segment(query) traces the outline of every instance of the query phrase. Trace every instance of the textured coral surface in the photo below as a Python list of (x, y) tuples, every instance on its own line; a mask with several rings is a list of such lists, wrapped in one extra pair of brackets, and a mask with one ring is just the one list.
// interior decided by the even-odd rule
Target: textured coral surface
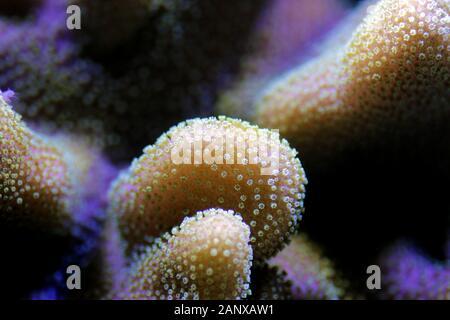
[(230, 211), (212, 209), (197, 213), (195, 217), (185, 219), (178, 228), (173, 229), (171, 235), (165, 235), (152, 246), (146, 249), (132, 266), (123, 292), (119, 292), (119, 297), (134, 299), (232, 299), (245, 298), (249, 287), (250, 271), (253, 256), (250, 244), (250, 231), (248, 225), (242, 222), (242, 218)]
[[(326, 299), (450, 299), (449, 256), (450, 247), (448, 187), (450, 183), (450, 38), (450, 0), (366, 0), (353, 7), (348, 0), (262, 0), (240, 1), (208, 0), (0, 0), (0, 203), (1, 297), (25, 299), (245, 299), (249, 300)], [(367, 285), (367, 266), (380, 265), (382, 289), (371, 291)], [(68, 265), (80, 266), (82, 290), (67, 289)], [(66, 22), (73, 4), (81, 10), (81, 29), (70, 30)]]
[[(200, 210), (217, 207), (232, 210), (241, 213), (246, 223), (250, 225), (252, 232), (251, 242), (254, 248), (255, 257), (258, 261), (272, 256), (287, 242), (291, 233), (293, 233), (303, 210), (303, 202), (307, 180), (303, 169), (295, 151), (291, 149), (286, 141), (270, 137), (271, 132), (238, 120), (223, 118), (192, 119), (173, 128), (157, 140), (156, 144), (144, 149), (144, 155), (133, 162), (132, 166), (119, 177), (110, 191), (111, 213), (118, 218), (122, 235), (130, 244), (142, 242), (146, 236), (156, 236), (180, 222), (184, 216), (189, 216)], [(173, 151), (186, 145), (188, 149), (182, 156), (189, 161), (179, 164), (175, 162)], [(269, 162), (274, 157), (279, 158), (276, 168), (270, 169), (271, 164), (262, 166), (265, 157)], [(277, 171), (264, 175), (264, 168)], [(258, 148), (266, 148), (268, 153), (258, 152)], [(200, 158), (197, 153), (195, 145), (199, 145)], [(268, 139), (262, 140), (265, 134)], [(242, 153), (242, 159), (237, 156)]]
[(354, 32), (339, 44), (307, 63), (302, 64), (275, 78), (254, 100), (254, 121), (264, 127), (276, 128), (296, 146), (303, 149), (312, 163), (327, 160), (345, 149), (378, 144), (386, 145), (399, 144), (407, 140), (414, 141), (415, 148), (429, 143), (431, 139), (441, 139), (442, 134), (448, 135), (446, 123), (449, 116), (448, 106), (450, 81), (449, 68), (449, 13), (445, 1), (411, 1), (385, 0), (368, 7), (366, 16), (361, 21), (354, 19), (348, 23), (356, 25)]

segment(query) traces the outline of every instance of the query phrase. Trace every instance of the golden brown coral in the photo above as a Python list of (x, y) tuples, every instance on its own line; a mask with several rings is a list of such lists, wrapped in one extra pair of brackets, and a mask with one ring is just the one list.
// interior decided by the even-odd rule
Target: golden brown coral
[(67, 196), (70, 191), (67, 165), (63, 160), (61, 152), (48, 141), (33, 132), (21, 121), (21, 117), (13, 110), (0, 93), (0, 131), (1, 163), (0, 184), (1, 196), (0, 211), (2, 215), (2, 221), (20, 223), (28, 219), (28, 226), (33, 224), (48, 227), (55, 226), (60, 226), (69, 219)]
[[(183, 218), (198, 211), (214, 207), (233, 210), (242, 214), (245, 222), (251, 227), (252, 233), (251, 238), (256, 260), (262, 260), (272, 256), (283, 247), (293, 232), (303, 210), (303, 201), (305, 194), (306, 177), (295, 150), (291, 149), (286, 141), (281, 139), (273, 132), (261, 129), (246, 122), (222, 117), (216, 118), (196, 119), (181, 123), (159, 138), (155, 145), (147, 147), (141, 157), (133, 162), (132, 166), (119, 177), (113, 185), (110, 192), (111, 205), (110, 210), (119, 220), (119, 225), (122, 235), (131, 247), (144, 241), (147, 236), (157, 236), (161, 233), (180, 223)], [(186, 146), (187, 150), (183, 151), (183, 159), (178, 159), (178, 148)], [(177, 160), (187, 160), (179, 164)]]
[(233, 299), (246, 298), (248, 291), (252, 258), (252, 249), (249, 243), (250, 237), (249, 227), (243, 222), (240, 216), (236, 215), (231, 211), (217, 210), (213, 209), (198, 213), (195, 217), (185, 219), (179, 228), (174, 228), (171, 235), (167, 234), (144, 252), (131, 267), (130, 273), (123, 292), (118, 293), (118, 298), (131, 299)]
[(449, 33), (449, 19), (448, 2), (432, 0), (399, 1), (395, 0), (382, 0), (372, 7), (366, 17), (343, 48), (332, 54), (326, 54), (275, 81), (262, 95), (256, 106), (257, 111), (256, 122), (264, 127), (279, 128), (281, 133), (302, 149), (307, 156), (315, 159), (329, 152), (334, 153), (350, 145), (359, 145), (392, 141), (404, 141), (404, 138), (415, 139), (435, 133), (442, 129), (450, 113), (448, 108), (450, 80)]
[(325, 27), (333, 25), (340, 19), (344, 12), (344, 7), (340, 1), (320, 0), (313, 1), (305, 0), (278, 0), (269, 1), (265, 11), (258, 20), (250, 42), (250, 52), (243, 60), (239, 77), (235, 82), (220, 98), (217, 104), (216, 113), (249, 120), (253, 115), (251, 105), (261, 89), (269, 83), (274, 75), (278, 74), (304, 58), (302, 55), (312, 47), (313, 39), (319, 36)]

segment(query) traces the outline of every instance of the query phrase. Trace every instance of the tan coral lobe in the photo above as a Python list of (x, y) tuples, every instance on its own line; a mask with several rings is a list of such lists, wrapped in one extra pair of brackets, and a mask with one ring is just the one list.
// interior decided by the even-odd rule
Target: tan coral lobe
[(249, 243), (250, 237), (250, 231), (248, 226), (242, 222), (242, 218), (231, 211), (225, 211), (218, 208), (200, 212), (194, 217), (186, 218), (180, 226), (172, 230), (172, 234), (167, 234), (158, 240), (141, 255), (131, 267), (124, 290), (119, 294), (119, 298), (126, 299), (233, 299), (245, 298), (249, 292), (250, 269), (252, 262), (252, 249)]
[(320, 35), (324, 28), (334, 24), (344, 13), (344, 5), (341, 1), (333, 0), (317, 0), (313, 1), (307, 0), (273, 0), (267, 2), (267, 7), (260, 17), (253, 32), (249, 45), (250, 51), (242, 60), (239, 75), (234, 82), (218, 100), (215, 113), (248, 120), (253, 116), (252, 104), (259, 93), (260, 89), (265, 87), (275, 75), (285, 70), (293, 63), (296, 63), (305, 58), (299, 57), (299, 52), (308, 51), (314, 38)]
[(369, 9), (366, 16), (345, 45), (321, 56), (274, 81), (265, 91), (256, 104), (256, 122), (261, 126), (280, 129), (281, 134), (287, 138), (295, 145), (301, 147), (305, 155), (314, 159), (328, 153), (336, 154), (340, 149), (357, 145), (383, 144), (387, 141), (400, 142), (409, 139), (424, 144), (428, 136), (441, 134), (449, 117), (450, 57), (449, 22), (448, 2), (432, 0), (381, 0)]
[(67, 165), (64, 161), (62, 153), (48, 140), (31, 131), (22, 121), (20, 115), (14, 112), (9, 105), (0, 94), (0, 145), (1, 151), (0, 170), (0, 191), (1, 201), (0, 205), (1, 219), (5, 222), (9, 222), (30, 225), (29, 221), (34, 221), (32, 225), (49, 228), (61, 225), (69, 220), (67, 197), (71, 189)]
[[(110, 191), (111, 206), (110, 210), (113, 215), (117, 216), (121, 233), (130, 246), (142, 243), (146, 237), (155, 237), (181, 222), (184, 217), (209, 208), (222, 208), (240, 213), (251, 229), (251, 242), (254, 249), (255, 259), (259, 261), (272, 256), (282, 248), (294, 231), (303, 210), (303, 202), (307, 180), (296, 151), (290, 148), (287, 142), (268, 130), (264, 130), (242, 121), (222, 117), (190, 120), (174, 127), (158, 139), (155, 145), (146, 148), (143, 155), (133, 162), (132, 166), (117, 179)], [(190, 151), (187, 158), (190, 164), (174, 162), (172, 151), (187, 141)], [(268, 175), (261, 170), (271, 167), (275, 158), (278, 162), (276, 168)], [(264, 140), (254, 140), (265, 135), (275, 138)], [(212, 155), (212, 159), (206, 156)]]

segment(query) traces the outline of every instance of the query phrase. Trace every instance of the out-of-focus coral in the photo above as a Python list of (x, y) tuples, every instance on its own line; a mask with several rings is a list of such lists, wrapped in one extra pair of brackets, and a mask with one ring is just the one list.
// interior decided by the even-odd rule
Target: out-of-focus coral
[[(309, 240), (304, 234), (293, 237), (291, 243), (282, 251), (268, 262), (270, 266), (275, 266), (286, 273), (286, 280), (291, 281), (291, 288), (293, 299), (340, 299), (346, 297), (345, 288), (346, 284), (338, 275), (334, 268), (332, 262), (323, 256), (319, 248)], [(275, 285), (279, 286), (276, 281)], [(275, 287), (274, 290), (279, 290)]]
[[(0, 16), (0, 32), (2, 36), (0, 40), (0, 87), (11, 88), (17, 92), (18, 97), (15, 108), (25, 119), (41, 129), (51, 133), (62, 128), (71, 133), (88, 133), (100, 143), (105, 140), (105, 125), (100, 122), (100, 117), (107, 118), (108, 114), (112, 114), (111, 108), (107, 110), (106, 105), (114, 98), (120, 104), (120, 99), (111, 95), (118, 86), (106, 77), (101, 67), (86, 59), (78, 59), (79, 46), (72, 41), (66, 26), (66, 9), (65, 2), (61, 0), (44, 0), (42, 6), (36, 7), (34, 17), (21, 21), (13, 22), (3, 21)], [(102, 90), (101, 97), (98, 90)]]
[(252, 269), (251, 280), (251, 291), (250, 300), (291, 300), (293, 297), (291, 287), (292, 283), (286, 279), (286, 272), (282, 271), (276, 266), (269, 267), (270, 266), (266, 265)]
[(281, 134), (302, 150), (309, 163), (321, 162), (327, 156), (336, 157), (342, 149), (370, 145), (386, 145), (390, 142), (400, 143), (410, 138), (418, 147), (449, 133), (445, 130), (450, 111), (448, 107), (450, 79), (449, 72), (449, 12), (445, 1), (430, 0), (418, 1), (381, 0), (369, 9), (367, 15), (345, 44), (332, 50), (326, 50), (323, 55), (280, 76), (262, 90), (256, 99), (254, 121), (264, 127), (280, 129)]
[(73, 186), (70, 185), (69, 170), (61, 152), (51, 142), (28, 129), (20, 117), (5, 100), (0, 91), (0, 132), (1, 166), (0, 180), (1, 198), (0, 209), (2, 223), (11, 223), (25, 224), (29, 226), (47, 228), (51, 230), (61, 230), (66, 223), (71, 219), (68, 212), (69, 198)]
[(197, 213), (195, 217), (187, 217), (178, 228), (174, 228), (171, 234), (166, 234), (140, 256), (131, 267), (128, 277), (125, 282), (125, 290), (117, 293), (119, 298), (132, 299), (237, 299), (246, 297), (249, 289), (250, 269), (252, 262), (252, 249), (250, 245), (250, 230), (239, 215), (235, 215), (232, 211), (226, 211), (218, 209), (213, 209)]
[(280, 140), (277, 133), (259, 128), (243, 121), (221, 117), (189, 120), (174, 127), (159, 138), (155, 145), (147, 147), (141, 157), (133, 162), (130, 168), (122, 173), (113, 185), (110, 192), (110, 211), (118, 219), (121, 233), (130, 246), (142, 243), (146, 237), (154, 237), (180, 223), (184, 217), (209, 208), (221, 208), (241, 213), (245, 222), (252, 228), (251, 240), (254, 250), (255, 260), (259, 261), (272, 256), (282, 248), (294, 231), (303, 211), (303, 202), (307, 180), (296, 151), (290, 147), (285, 140)]
[(84, 290), (83, 298), (94, 299), (111, 299), (120, 292), (122, 292), (126, 277), (129, 260), (125, 255), (125, 247), (120, 235), (117, 225), (117, 221), (109, 216), (105, 222), (100, 241), (99, 252), (94, 259), (90, 267), (89, 274), (90, 278), (85, 282), (89, 285)]
[(12, 2), (9, 0), (0, 0), (0, 15), (5, 15), (13, 17), (20, 17), (29, 13), (29, 9), (35, 7), (40, 4), (41, 0), (17, 0)]
[(345, 11), (341, 1), (320, 0), (316, 1), (300, 0), (277, 0), (268, 2), (257, 22), (251, 38), (247, 56), (242, 59), (239, 75), (230, 88), (221, 96), (216, 109), (216, 113), (241, 118), (248, 119), (252, 117), (253, 110), (252, 105), (260, 90), (276, 75), (302, 60), (320, 35), (337, 22), (343, 16)]
[[(443, 217), (436, 215), (416, 223), (417, 214), (432, 201), (445, 198), (445, 192), (429, 182), (449, 178), (441, 172), (449, 170), (450, 66), (450, 2), (446, 0), (366, 0), (322, 42), (326, 31), (340, 20), (346, 10), (341, 0), (262, 0), (242, 1), (204, 0), (26, 0), (0, 1), (0, 89), (14, 89), (0, 93), (0, 244), (5, 263), (0, 264), (0, 274), (6, 274), (0, 296), (39, 299), (337, 299), (356, 298), (348, 291), (365, 292), (357, 283), (350, 286), (336, 270), (344, 270), (345, 276), (360, 282), (357, 270), (363, 270), (378, 250), (404, 234), (412, 237), (432, 255), (448, 261), (436, 263), (409, 244), (400, 243), (387, 250), (379, 261), (383, 271), (381, 299), (450, 299), (449, 242), (443, 256), (435, 247), (442, 242)], [(294, 235), (304, 211), (306, 176), (295, 150), (273, 128), (300, 150), (313, 181), (308, 207), (313, 210), (301, 226), (328, 252), (338, 268), (304, 235)], [(82, 269), (82, 290), (68, 290), (66, 267), (75, 264)], [(70, 30), (65, 23), (71, 3), (81, 8), (81, 30)], [(118, 165), (160, 135), (156, 143), (145, 148), (143, 154), (121, 173), (109, 161)], [(218, 112), (255, 122), (258, 126), (226, 117), (186, 119), (210, 116), (216, 103)], [(373, 221), (371, 215), (384, 207), (387, 198), (397, 201)], [(345, 208), (345, 214), (336, 215), (330, 206)], [(426, 168), (428, 174), (415, 174), (417, 168)], [(377, 154), (386, 161), (378, 168)], [(382, 235), (371, 240), (374, 229)], [(428, 239), (426, 229), (437, 233)], [(413, 202), (410, 196), (421, 193)]]
[(382, 282), (381, 297), (387, 299), (415, 299), (450, 300), (450, 263), (436, 262), (429, 258), (409, 243), (400, 242), (387, 249), (380, 258), (380, 267), (382, 271)]
[[(68, 30), (66, 26), (67, 0), (44, 0), (41, 6), (34, 9), (32, 17), (15, 22), (0, 17), (0, 87), (10, 87), (20, 94), (17, 109), (24, 117), (49, 131), (62, 130), (86, 134), (96, 143), (108, 149), (110, 155), (119, 160), (127, 159), (133, 153), (140, 149), (170, 126), (189, 117), (209, 114), (217, 91), (237, 63), (238, 52), (244, 49), (246, 36), (263, 0), (230, 4), (219, 0), (210, 1), (192, 0), (147, 1), (141, 13), (140, 2), (135, 1), (136, 6), (130, 6), (128, 0), (126, 10), (113, 10), (120, 1), (110, 1), (98, 6), (92, 1), (80, 3), (81, 13), (86, 12), (86, 20), (82, 17), (82, 30)], [(91, 54), (87, 43), (83, 38), (92, 39), (91, 44), (102, 44), (101, 38), (114, 48), (100, 54)], [(108, 19), (123, 21), (128, 14), (140, 16), (125, 26), (113, 26), (107, 30), (103, 27), (98, 27), (94, 22), (104, 25), (108, 24)], [(120, 56), (123, 63), (119, 65), (110, 61), (112, 56)], [(135, 39), (122, 43), (123, 37), (136, 33)], [(103, 15), (97, 20), (98, 15), (105, 12), (116, 13)], [(212, 28), (204, 28), (204, 24), (213, 24)]]
[(138, 30), (145, 25), (146, 20), (150, 18), (151, 8), (158, 1), (150, 0), (133, 0), (129, 1), (117, 0), (111, 0), (106, 3), (100, 1), (84, 0), (68, 0), (69, 4), (77, 5), (80, 9), (82, 14), (82, 32), (78, 32), (82, 38), (82, 41), (95, 52), (107, 52), (124, 43), (128, 43), (134, 37)]
[[(73, 258), (81, 265), (89, 263), (93, 251), (96, 247), (101, 225), (100, 221), (105, 211), (107, 186), (116, 172), (98, 152), (83, 143), (81, 137), (57, 136), (46, 136), (28, 128), (17, 113), (12, 108), (9, 103), (14, 102), (15, 98), (11, 92), (0, 93), (0, 125), (1, 169), (0, 182), (1, 188), (0, 223), (2, 239), (6, 238), (14, 244), (14, 249), (18, 252), (23, 252), (22, 245), (32, 252), (26, 256), (16, 257), (17, 253), (5, 248), (3, 250), (5, 256), (15, 262), (2, 266), (1, 271), (10, 274), (25, 273), (21, 264), (28, 265), (22, 261), (38, 254), (43, 261), (35, 270), (36, 277), (42, 272), (47, 272), (49, 283), (54, 282), (56, 274), (66, 274), (56, 270), (61, 266), (67, 266)], [(28, 278), (21, 274), (25, 283)], [(42, 253), (42, 247), (48, 248)], [(31, 280), (34, 285), (40, 285)]]

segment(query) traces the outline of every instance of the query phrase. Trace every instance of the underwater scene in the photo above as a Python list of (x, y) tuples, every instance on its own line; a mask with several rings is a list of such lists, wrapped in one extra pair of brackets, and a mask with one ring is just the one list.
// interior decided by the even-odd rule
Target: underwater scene
[(0, 296), (4, 299), (31, 300), (450, 300), (450, 0), (0, 0)]

